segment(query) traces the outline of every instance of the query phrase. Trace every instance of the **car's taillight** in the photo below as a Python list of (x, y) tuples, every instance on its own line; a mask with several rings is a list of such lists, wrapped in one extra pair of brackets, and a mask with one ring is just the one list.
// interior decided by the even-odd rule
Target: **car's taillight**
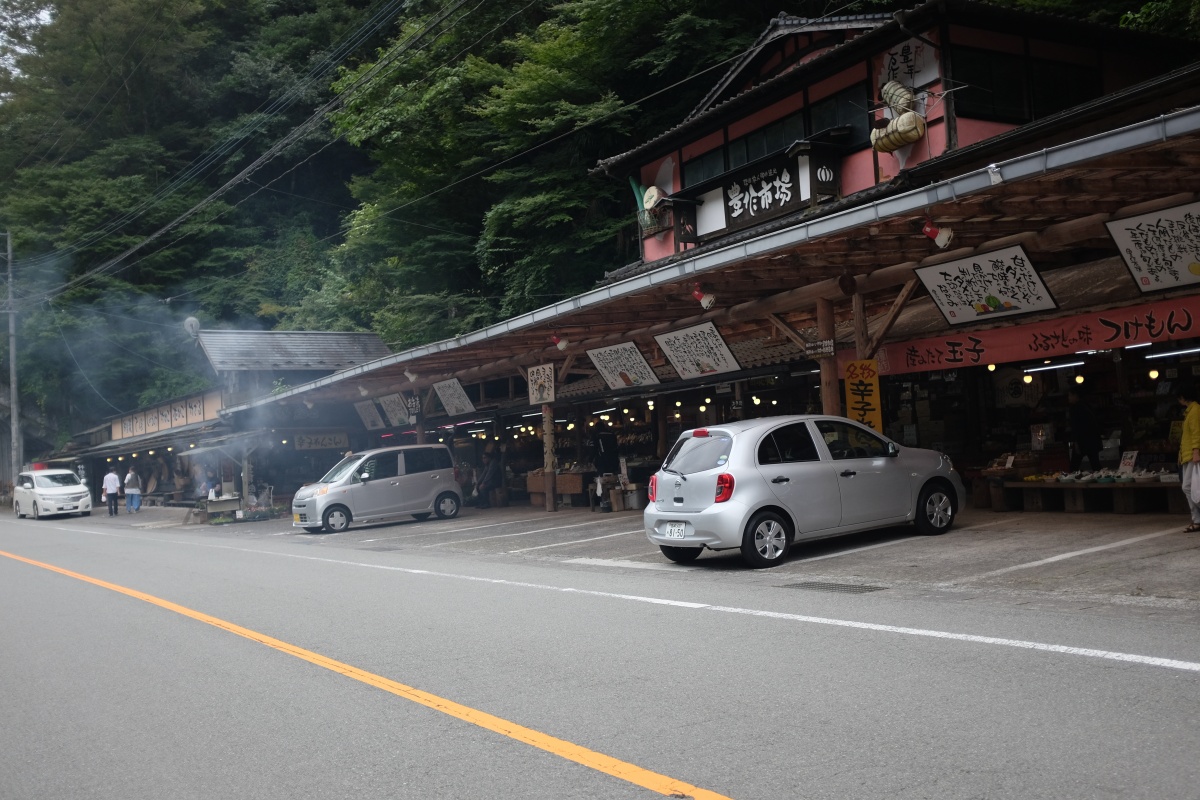
[(733, 494), (735, 481), (733, 475), (726, 473), (717, 475), (716, 490), (714, 501), (718, 503), (728, 501)]
[(656, 498), (657, 478), (656, 474), (650, 477), (648, 488), (648, 499), (650, 502), (654, 502)]

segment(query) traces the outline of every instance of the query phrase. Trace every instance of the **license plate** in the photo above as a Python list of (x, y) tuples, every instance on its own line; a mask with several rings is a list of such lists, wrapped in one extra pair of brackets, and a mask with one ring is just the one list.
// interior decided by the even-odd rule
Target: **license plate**
[(77, 510), (77, 505), (65, 505), (60, 508), (65, 511), (73, 510)]
[(300, 523), (300, 514), (295, 514), (294, 512), (293, 517), (294, 524), (295, 523)]
[(679, 539), (685, 538), (685, 530), (686, 526), (684, 522), (667, 522), (664, 535), (668, 538)]

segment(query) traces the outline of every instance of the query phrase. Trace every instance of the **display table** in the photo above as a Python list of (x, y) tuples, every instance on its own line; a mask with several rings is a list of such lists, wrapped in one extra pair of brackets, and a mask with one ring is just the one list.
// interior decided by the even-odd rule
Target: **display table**
[[(557, 497), (561, 500), (566, 500), (573, 503), (572, 497), (582, 500), (582, 496), (587, 493), (589, 488), (594, 489), (592, 482), (593, 473), (559, 473), (555, 475), (555, 490)], [(544, 505), (545, 491), (545, 473), (526, 474), (526, 487), (529, 494), (530, 503), (535, 506)]]
[(241, 500), (240, 496), (230, 496), (228, 497), (223, 497), (213, 500), (210, 499), (201, 501), (204, 505), (207, 514), (212, 515), (230, 511), (236, 511), (241, 510)]
[(1150, 511), (1165, 511), (1171, 513), (1186, 513), (1188, 509), (1180, 484), (1156, 482), (1140, 483), (1080, 483), (1004, 481), (1004, 489), (1020, 490), (1022, 511), (1062, 510), (1068, 512), (1107, 511), (1122, 514), (1132, 514)]

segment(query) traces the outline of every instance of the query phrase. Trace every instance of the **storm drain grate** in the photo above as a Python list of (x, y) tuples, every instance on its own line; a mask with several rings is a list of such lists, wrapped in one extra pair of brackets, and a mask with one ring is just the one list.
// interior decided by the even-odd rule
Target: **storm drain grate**
[(789, 588), (807, 590), (855, 594), (867, 593), (876, 591), (885, 590), (890, 587), (855, 584), (848, 584), (825, 582), (801, 582), (778, 586), (778, 588)]

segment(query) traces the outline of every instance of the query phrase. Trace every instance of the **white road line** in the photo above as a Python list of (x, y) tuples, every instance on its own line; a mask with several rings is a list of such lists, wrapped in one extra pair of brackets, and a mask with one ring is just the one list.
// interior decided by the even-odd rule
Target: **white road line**
[[(538, 518), (518, 519), (504, 522), (453, 529), (451, 533), (496, 527), (523, 522), (530, 522), (537, 521), (545, 517)], [(363, 540), (359, 543), (368, 543), (398, 539), (409, 538), (414, 538), (418, 536), (439, 535), (446, 535), (448, 531), (442, 530), (424, 531), (403, 536), (388, 537), (377, 539)]]
[(1124, 546), (1178, 532), (1179, 528), (1172, 528), (1161, 531), (1131, 538), (1108, 544), (1062, 554), (1036, 561), (1015, 565), (992, 571), (953, 580), (947, 583), (953, 585), (1001, 575), (1020, 570), (1031, 568), (1083, 555)]
[(59, 528), (60, 530), (172, 544), (202, 547), (385, 571), (494, 585), (620, 600), (693, 610), (700, 610), (862, 630), (1023, 649), (1167, 668), (1200, 673), (1200, 662), (1194, 662), (1128, 653), (1021, 640), (879, 624), (708, 604), (514, 581), (377, 564), (290, 553), (280, 553), (236, 546), (174, 540), (153, 539), (81, 529)]
[(561, 526), (514, 533), (483, 537), (465, 540), (458, 540), (439, 542), (429, 545), (425, 545), (422, 547), (435, 547), (444, 546), (450, 544), (458, 544), (475, 542), (501, 538), (506, 538), (529, 535), (539, 533), (581, 527), (596, 524), (592, 522), (586, 522), (573, 525)]
[(555, 543), (508, 551), (509, 554), (518, 553), (555, 547), (567, 546), (576, 544), (621, 536), (625, 536), (642, 532), (640, 529), (634, 531), (630, 531), (595, 537), (579, 540), (574, 540), (566, 542)]
[(638, 569), (675, 572), (680, 571), (697, 571), (699, 567), (690, 567), (660, 563), (646, 562), (638, 562), (614, 559), (574, 558), (560, 562), (566, 564), (577, 564), (595, 566)]
[(924, 537), (906, 537), (906, 538), (880, 543), (872, 545), (809, 558), (797, 559), (786, 563), (804, 563), (833, 558), (883, 547), (923, 538)]

